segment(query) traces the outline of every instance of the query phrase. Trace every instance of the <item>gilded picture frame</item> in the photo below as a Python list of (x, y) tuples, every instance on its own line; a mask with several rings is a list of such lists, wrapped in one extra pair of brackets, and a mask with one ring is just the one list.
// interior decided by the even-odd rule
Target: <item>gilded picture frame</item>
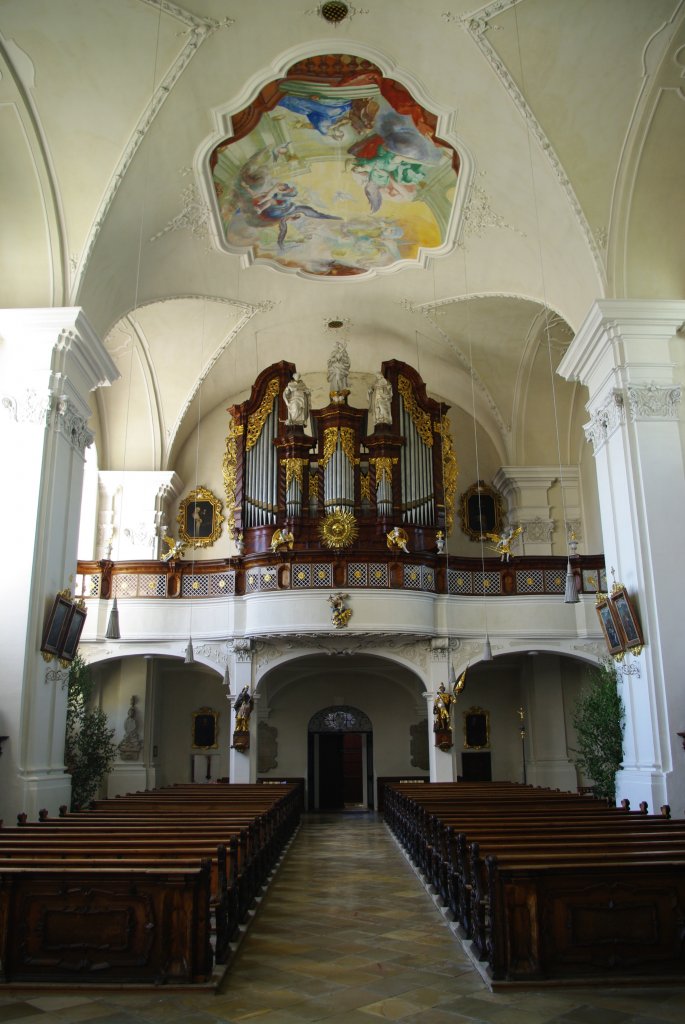
[(218, 724), (219, 712), (209, 707), (202, 707), (192, 713), (192, 748), (196, 750), (204, 750), (217, 749), (219, 729)]
[(220, 536), (223, 522), (225, 518), (222, 513), (222, 502), (208, 489), (200, 485), (193, 490), (180, 502), (177, 517), (177, 521), (179, 528), (179, 539), (187, 544), (197, 548), (212, 546)]
[(489, 712), (479, 706), (473, 706), (463, 712), (464, 745), (464, 749), (475, 750), (490, 748)]
[(596, 604), (596, 611), (609, 653), (614, 656), (624, 653), (625, 649), (623, 637), (617, 617), (611, 603), (606, 595), (601, 595)]
[(644, 645), (644, 639), (638, 618), (630, 598), (625, 588), (621, 586), (613, 589), (609, 599), (615, 622), (622, 639), (625, 650), (635, 651), (639, 647), (640, 651)]
[(62, 594), (57, 594), (44, 628), (42, 643), (40, 648), (41, 652), (54, 656), (61, 656), (62, 647), (66, 633), (67, 627), (73, 608), (72, 602)]
[(504, 523), (504, 509), (501, 495), (483, 481), (479, 480), (462, 493), (460, 501), (461, 530), (473, 541), (479, 541), (487, 539), (487, 533), (501, 534)]

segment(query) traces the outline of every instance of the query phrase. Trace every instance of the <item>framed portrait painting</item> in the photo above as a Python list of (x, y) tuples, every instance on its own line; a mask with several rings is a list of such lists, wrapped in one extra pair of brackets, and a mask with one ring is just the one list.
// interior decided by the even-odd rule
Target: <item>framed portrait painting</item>
[(621, 633), (608, 598), (603, 595), (596, 605), (596, 609), (602, 630), (604, 635), (608, 650), (611, 655), (616, 655), (624, 652), (625, 648)]
[(461, 523), (463, 532), (473, 541), (479, 541), (486, 538), (487, 533), (500, 533), (504, 522), (504, 512), (502, 500), (499, 494), (480, 479), (461, 495), (460, 505)]
[(192, 747), (198, 749), (216, 749), (218, 745), (218, 724), (219, 712), (207, 707), (203, 707), (192, 713)]
[(213, 545), (220, 535), (224, 519), (221, 502), (211, 491), (204, 487), (198, 487), (193, 490), (180, 502), (177, 517), (180, 540), (195, 547), (207, 547)]
[(641, 649), (644, 644), (643, 634), (633, 605), (625, 588), (621, 586), (613, 590), (609, 598), (616, 624), (622, 636), (624, 646), (626, 650)]

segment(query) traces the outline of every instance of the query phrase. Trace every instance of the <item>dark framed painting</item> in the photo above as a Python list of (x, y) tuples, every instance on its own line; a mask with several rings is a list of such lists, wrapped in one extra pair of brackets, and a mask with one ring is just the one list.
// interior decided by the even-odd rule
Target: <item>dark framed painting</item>
[(73, 607), (72, 601), (59, 593), (55, 598), (52, 608), (45, 625), (41, 647), (41, 652), (52, 655), (60, 656), (67, 626)]
[(641, 627), (631, 600), (624, 587), (619, 587), (613, 590), (609, 598), (615, 621), (622, 637), (625, 650), (632, 650), (643, 647), (644, 641)]
[(224, 521), (221, 502), (211, 491), (204, 487), (199, 487), (191, 491), (188, 496), (180, 502), (177, 518), (180, 540), (195, 547), (205, 547), (213, 545), (221, 533), (221, 527)]
[(219, 712), (207, 707), (203, 707), (192, 713), (192, 747), (198, 749), (216, 749), (218, 745), (218, 724)]
[(500, 495), (480, 479), (461, 495), (460, 505), (461, 523), (463, 532), (473, 541), (487, 540), (487, 533), (501, 534), (504, 520), (503, 502)]
[(71, 608), (71, 612), (65, 630), (61, 647), (59, 652), (59, 656), (63, 661), (71, 662), (75, 657), (83, 628), (85, 623), (87, 612), (85, 608), (75, 603)]
[(464, 747), (468, 749), (482, 749), (490, 746), (489, 729), (489, 713), (481, 707), (474, 706), (463, 712), (464, 732)]
[(624, 644), (620, 630), (609, 600), (605, 595), (596, 603), (596, 610), (610, 655), (616, 655), (625, 651)]

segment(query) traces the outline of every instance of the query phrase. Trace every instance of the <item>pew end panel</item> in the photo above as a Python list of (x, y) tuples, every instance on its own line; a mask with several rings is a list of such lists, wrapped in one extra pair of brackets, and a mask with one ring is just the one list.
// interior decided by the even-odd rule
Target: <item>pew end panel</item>
[(192, 871), (70, 870), (3, 870), (0, 876), (0, 948), (3, 952), (2, 980), (8, 983), (109, 984), (194, 984), (210, 981), (212, 972), (209, 862)]

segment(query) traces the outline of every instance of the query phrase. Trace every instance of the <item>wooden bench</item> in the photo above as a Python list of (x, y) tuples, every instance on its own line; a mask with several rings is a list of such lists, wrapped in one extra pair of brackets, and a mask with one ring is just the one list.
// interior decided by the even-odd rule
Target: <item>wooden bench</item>
[[(98, 802), (92, 809), (52, 820), (42, 811), (39, 823), (29, 824), (23, 814), (16, 828), (0, 828), (0, 977), (6, 981), (44, 980), (52, 982), (199, 983), (211, 978), (213, 961), (224, 963), (233, 939), (299, 819), (302, 797), (300, 785), (250, 786), (228, 786), (174, 787)], [(32, 923), (30, 955), (15, 949), (22, 915)], [(130, 939), (121, 938), (126, 913), (132, 922)], [(129, 891), (133, 902), (126, 910), (123, 894)], [(63, 953), (68, 948), (82, 953)], [(144, 929), (151, 931), (146, 943)]]
[(513, 981), (576, 980), (681, 976), (685, 960), (681, 932), (685, 890), (685, 821), (671, 821), (665, 807), (660, 815), (648, 815), (646, 804), (636, 814), (587, 797), (521, 787), (505, 790), (500, 785), (459, 783), (414, 787), (390, 787), (386, 800), (386, 818), (424, 875), (451, 909), (463, 936), (471, 940), (475, 954), (486, 962), (492, 979)]

